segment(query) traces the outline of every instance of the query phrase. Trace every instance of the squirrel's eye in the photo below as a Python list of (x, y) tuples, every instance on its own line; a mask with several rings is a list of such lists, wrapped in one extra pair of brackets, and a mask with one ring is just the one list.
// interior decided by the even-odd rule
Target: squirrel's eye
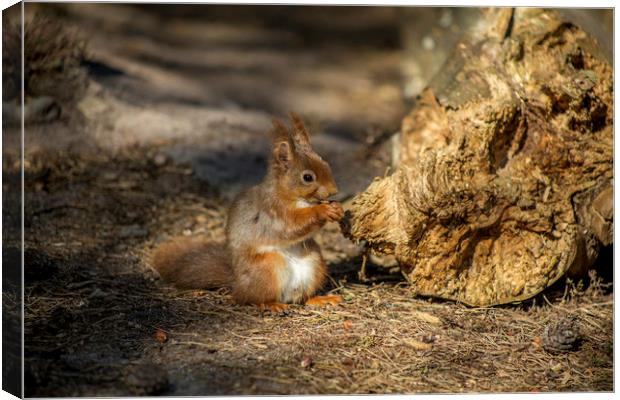
[(314, 173), (311, 172), (313, 171), (304, 171), (302, 174), (302, 178), (305, 183), (312, 183), (315, 179)]

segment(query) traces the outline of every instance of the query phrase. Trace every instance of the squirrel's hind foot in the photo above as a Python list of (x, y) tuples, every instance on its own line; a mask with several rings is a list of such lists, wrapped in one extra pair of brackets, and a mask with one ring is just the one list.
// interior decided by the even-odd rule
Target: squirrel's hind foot
[(332, 305), (334, 306), (342, 302), (343, 300), (342, 296), (338, 295), (326, 295), (324, 296), (316, 296), (311, 298), (307, 300), (305, 304), (309, 306), (321, 306)]
[(263, 304), (259, 304), (259, 309), (260, 307), (261, 312), (267, 311), (267, 310), (273, 313), (279, 313), (285, 311), (289, 309), (289, 305), (288, 304), (280, 303), (261, 303)]

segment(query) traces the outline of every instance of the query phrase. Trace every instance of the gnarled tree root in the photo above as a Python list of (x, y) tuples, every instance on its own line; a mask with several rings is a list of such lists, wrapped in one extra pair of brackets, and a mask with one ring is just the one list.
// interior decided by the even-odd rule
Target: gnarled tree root
[(342, 224), (344, 233), (356, 241), (365, 241), (374, 252), (394, 254), (410, 282), (419, 294), (456, 300), (471, 305), (492, 305), (526, 299), (535, 295), (567, 273), (580, 273), (591, 266), (601, 246), (612, 243), (613, 227), (613, 70), (598, 50), (596, 42), (577, 26), (563, 20), (552, 12), (538, 9), (503, 9), (489, 12), (491, 22), (458, 45), (453, 55), (420, 97), (410, 114), (403, 121), (395, 158), (395, 171), (389, 176), (376, 180), (354, 200)]

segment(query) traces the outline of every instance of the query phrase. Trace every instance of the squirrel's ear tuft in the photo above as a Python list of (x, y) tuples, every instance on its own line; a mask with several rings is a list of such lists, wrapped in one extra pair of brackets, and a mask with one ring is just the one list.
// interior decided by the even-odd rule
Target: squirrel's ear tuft
[(276, 165), (283, 168), (288, 169), (289, 166), (292, 159), (292, 150), (290, 145), (288, 141), (275, 142), (273, 148), (273, 154), (274, 160)]
[(299, 116), (295, 112), (290, 112), (290, 117), (292, 121), (293, 125), (293, 131), (291, 136), (297, 149), (310, 149), (309, 135), (307, 130), (303, 122)]
[(279, 120), (273, 117), (272, 121), (273, 127), (271, 134), (272, 140), (274, 144), (283, 141), (290, 141), (290, 136), (288, 130), (284, 124)]
[(294, 145), (291, 139), (289, 131), (283, 123), (277, 118), (272, 119), (273, 127), (272, 133), (273, 149), (273, 160), (277, 166), (287, 170), (293, 157), (293, 153)]

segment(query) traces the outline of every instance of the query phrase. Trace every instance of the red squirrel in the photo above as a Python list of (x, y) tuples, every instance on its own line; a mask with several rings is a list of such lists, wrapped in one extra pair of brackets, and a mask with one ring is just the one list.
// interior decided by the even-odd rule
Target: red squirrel
[(344, 215), (342, 205), (326, 200), (338, 191), (329, 165), (311, 148), (307, 130), (299, 117), (291, 112), (292, 127), (291, 131), (279, 120), (273, 119), (272, 151), (266, 176), (261, 183), (242, 192), (233, 201), (228, 214), (225, 244), (207, 243), (189, 239), (179, 239), (160, 245), (153, 254), (153, 266), (164, 280), (179, 288), (190, 289), (211, 289), (230, 286), (235, 301), (242, 304), (253, 304), (275, 312), (288, 309), (287, 303), (304, 303), (310, 305), (336, 304), (343, 300), (339, 295), (313, 296), (326, 280), (327, 268), (319, 247), (312, 237), (327, 221), (339, 221)]

